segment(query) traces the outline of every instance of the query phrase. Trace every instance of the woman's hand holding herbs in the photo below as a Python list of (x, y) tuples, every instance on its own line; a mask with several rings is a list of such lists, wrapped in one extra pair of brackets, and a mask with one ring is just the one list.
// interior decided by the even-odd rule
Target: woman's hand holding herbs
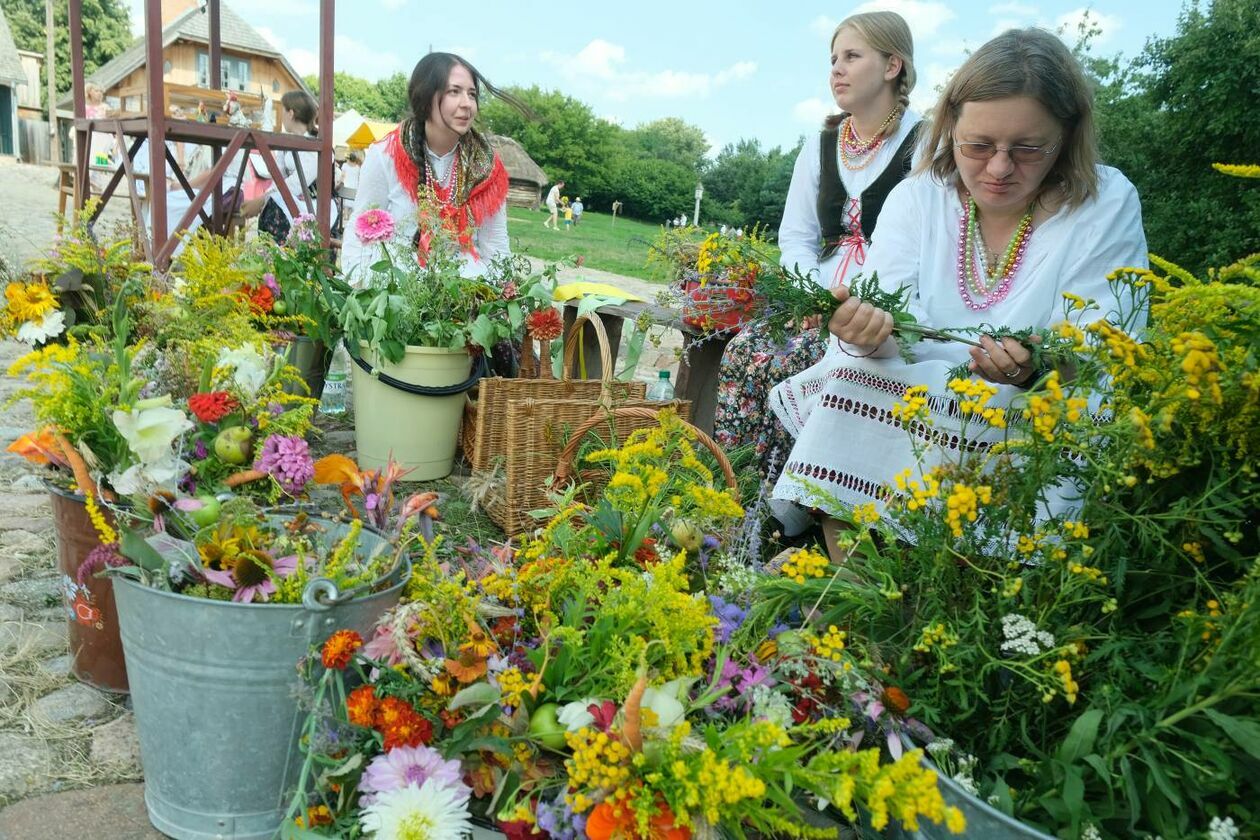
[(892, 314), (865, 301), (851, 292), (846, 285), (838, 285), (831, 291), (840, 305), (833, 313), (828, 324), (828, 330), (843, 342), (857, 347), (862, 354), (874, 353), (893, 333), (894, 319)]
[[(979, 340), (980, 346), (970, 348), (971, 360), (969, 364), (970, 371), (996, 384), (1007, 385), (1023, 385), (1034, 372), (1033, 355), (1031, 349), (1012, 337), (1004, 337), (999, 341), (988, 335), (982, 335)], [(1029, 340), (1040, 339), (1034, 335)]]

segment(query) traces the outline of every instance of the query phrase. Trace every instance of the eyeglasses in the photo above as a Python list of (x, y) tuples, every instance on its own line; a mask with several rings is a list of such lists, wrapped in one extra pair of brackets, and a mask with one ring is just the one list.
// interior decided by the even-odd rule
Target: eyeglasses
[(1034, 164), (1042, 162), (1045, 158), (1054, 153), (1060, 145), (1060, 140), (1056, 140), (1052, 145), (1044, 146), (1029, 146), (1019, 145), (1003, 147), (991, 143), (973, 142), (955, 143), (954, 147), (965, 157), (977, 160), (989, 160), (999, 151), (1005, 151), (1013, 162), (1024, 164)]

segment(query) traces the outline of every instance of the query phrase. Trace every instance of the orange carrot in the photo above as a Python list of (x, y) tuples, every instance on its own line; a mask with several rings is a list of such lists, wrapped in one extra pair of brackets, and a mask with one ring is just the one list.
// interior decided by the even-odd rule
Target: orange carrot
[[(80, 492), (87, 496), (97, 497), (98, 493), (86, 462), (77, 450), (64, 435), (58, 432), (54, 437), (71, 469)], [(107, 501), (113, 501), (114, 497), (108, 490), (101, 494)]]
[(249, 469), (240, 471), (229, 476), (224, 482), (227, 487), (232, 488), (268, 477), (269, 473), (265, 471)]
[(622, 738), (625, 743), (635, 754), (643, 749), (642, 730), (641, 702), (647, 687), (648, 681), (646, 670), (643, 670), (629, 693), (623, 706), (623, 715)]

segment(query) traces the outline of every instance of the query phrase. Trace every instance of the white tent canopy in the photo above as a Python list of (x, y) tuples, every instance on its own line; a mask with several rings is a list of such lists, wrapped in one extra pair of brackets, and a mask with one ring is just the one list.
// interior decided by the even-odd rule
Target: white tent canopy
[(350, 109), (334, 120), (332, 130), (332, 141), (334, 147), (347, 145), (349, 138), (367, 121), (356, 109)]

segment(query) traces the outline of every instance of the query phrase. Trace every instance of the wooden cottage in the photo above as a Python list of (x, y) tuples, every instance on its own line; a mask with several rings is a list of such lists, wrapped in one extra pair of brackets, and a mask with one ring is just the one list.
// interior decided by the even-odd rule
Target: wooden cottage
[(509, 175), (509, 188), (508, 201), (509, 205), (529, 208), (535, 210), (539, 208), (542, 198), (541, 188), (549, 182), (548, 176), (516, 140), (506, 136), (489, 134), (488, 139), (499, 155)]
[[(195, 120), (199, 107), (218, 116), (229, 94), (237, 99), (246, 118), (255, 127), (280, 128), (280, 96), (293, 89), (309, 90), (295, 70), (278, 50), (225, 4), (221, 6), (221, 90), (211, 90), (209, 66), (209, 21), (203, 5), (195, 0), (162, 0), (163, 35), (162, 42), (164, 92), (163, 113)], [(85, 80), (102, 88), (112, 116), (140, 115), (147, 111), (146, 46), (142, 37)], [(59, 109), (71, 109), (73, 100), (68, 95), (59, 104)], [(272, 111), (271, 121), (265, 118), (264, 109)]]

